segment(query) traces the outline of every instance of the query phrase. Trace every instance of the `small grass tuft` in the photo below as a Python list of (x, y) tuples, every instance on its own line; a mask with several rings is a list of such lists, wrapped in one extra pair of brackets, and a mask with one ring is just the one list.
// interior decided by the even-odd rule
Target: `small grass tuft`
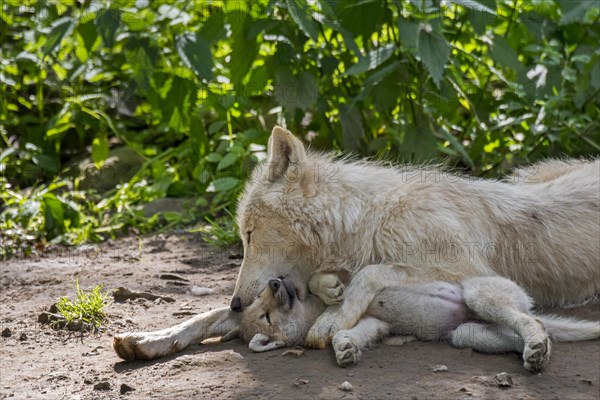
[(73, 301), (67, 297), (61, 297), (58, 301), (56, 305), (58, 311), (65, 319), (67, 326), (93, 326), (96, 330), (100, 327), (102, 323), (106, 321), (107, 317), (103, 309), (110, 304), (108, 298), (109, 292), (104, 290), (103, 285), (99, 285), (93, 288), (91, 292), (85, 292), (79, 286), (78, 280), (75, 279), (76, 299)]
[(228, 215), (217, 220), (213, 220), (208, 217), (204, 217), (208, 224), (204, 226), (191, 230), (190, 232), (200, 232), (204, 241), (213, 246), (218, 247), (227, 247), (238, 243), (240, 240), (237, 227), (234, 219), (232, 215), (228, 213)]

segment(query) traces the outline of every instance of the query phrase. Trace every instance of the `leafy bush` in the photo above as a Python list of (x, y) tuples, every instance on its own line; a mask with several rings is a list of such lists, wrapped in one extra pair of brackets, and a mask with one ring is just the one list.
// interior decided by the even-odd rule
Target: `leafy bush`
[[(167, 1), (163, 0), (63, 1), (5, 0), (0, 13), (0, 33), (3, 45), (0, 56), (0, 137), (4, 147), (0, 152), (0, 195), (4, 203), (0, 224), (3, 249), (24, 242), (27, 249), (46, 240), (71, 243), (95, 240), (135, 227), (141, 232), (194, 220), (199, 213), (213, 214), (232, 207), (252, 166), (263, 158), (269, 132), (274, 123), (284, 123), (316, 148), (412, 162), (441, 159), (467, 173), (495, 177), (510, 167), (548, 156), (600, 154), (600, 92), (599, 7), (594, 0), (459, 0), (449, 1), (417, 0), (309, 1), (303, 0)], [(89, 155), (96, 168), (101, 168), (115, 146), (127, 146), (143, 159), (143, 166), (121, 184), (103, 194), (81, 189), (71, 167), (80, 154)], [(191, 210), (186, 214), (145, 217), (138, 206), (165, 197), (198, 197), (203, 211)]]

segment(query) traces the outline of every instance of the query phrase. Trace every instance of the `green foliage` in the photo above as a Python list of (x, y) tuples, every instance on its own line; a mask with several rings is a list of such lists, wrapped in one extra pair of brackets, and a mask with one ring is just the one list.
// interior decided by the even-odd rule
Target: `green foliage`
[(109, 304), (108, 297), (109, 293), (105, 291), (102, 285), (97, 286), (89, 292), (82, 291), (79, 286), (78, 279), (75, 283), (76, 299), (73, 301), (66, 297), (61, 297), (56, 304), (57, 310), (65, 319), (66, 324), (72, 326), (94, 326), (97, 330), (106, 319), (106, 315), (103, 310)]
[[(279, 121), (310, 141), (312, 148), (356, 152), (362, 155), (413, 162), (445, 158), (450, 165), (477, 176), (497, 176), (510, 167), (547, 156), (600, 154), (600, 53), (598, 49), (600, 8), (594, 0), (457, 0), (449, 2), (418, 0), (307, 1), (303, 0), (202, 1), (63, 1), (5, 0), (0, 11), (0, 93), (0, 170), (1, 174), (0, 248), (26, 242), (26, 247), (48, 240), (65, 243), (99, 240), (133, 228), (140, 232), (192, 221), (199, 216), (195, 210), (144, 217), (140, 205), (165, 197), (199, 197), (211, 215), (232, 207), (252, 166), (264, 158), (270, 128)], [(103, 194), (79, 189), (77, 177), (69, 177), (70, 165), (81, 154), (89, 155), (97, 168), (103, 168), (115, 146), (128, 146), (145, 161), (132, 178)]]
[(232, 215), (227, 212), (227, 215), (215, 221), (208, 217), (204, 217), (208, 224), (204, 226), (190, 230), (190, 232), (200, 232), (204, 241), (216, 247), (227, 247), (239, 243), (240, 240), (238, 232), (238, 228)]

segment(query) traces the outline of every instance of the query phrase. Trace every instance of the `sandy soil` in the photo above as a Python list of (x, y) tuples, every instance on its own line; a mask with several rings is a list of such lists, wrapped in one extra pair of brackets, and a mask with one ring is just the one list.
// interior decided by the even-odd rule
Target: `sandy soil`
[[(71, 250), (57, 250), (40, 258), (14, 259), (2, 263), (0, 282), (0, 325), (11, 330), (11, 337), (0, 337), (0, 398), (63, 399), (181, 399), (185, 398), (212, 399), (321, 399), (600, 399), (600, 340), (573, 344), (554, 344), (551, 364), (543, 374), (532, 374), (523, 369), (518, 355), (484, 355), (465, 349), (455, 349), (446, 344), (413, 342), (401, 347), (380, 346), (365, 353), (358, 367), (343, 369), (336, 366), (332, 351), (307, 350), (302, 356), (282, 355), (283, 350), (257, 354), (251, 352), (240, 342), (208, 343), (190, 348), (177, 355), (152, 362), (122, 362), (112, 350), (112, 336), (118, 332), (137, 330), (154, 330), (178, 323), (193, 314), (228, 304), (241, 260), (241, 249), (218, 250), (203, 244), (195, 235), (171, 235), (139, 239), (132, 238)], [(107, 309), (110, 321), (102, 333), (82, 335), (52, 329), (37, 322), (38, 314), (64, 295), (73, 295), (72, 281), (76, 276), (84, 289), (103, 283), (108, 290), (120, 287), (173, 297), (175, 302), (137, 300), (130, 302), (113, 304)], [(565, 310), (564, 314), (600, 320), (600, 305)], [(499, 388), (495, 376), (504, 371), (512, 377), (512, 387)], [(189, 293), (193, 285), (214, 288), (216, 293), (201, 297)], [(345, 380), (354, 387), (349, 393), (338, 388)], [(435, 372), (431, 369), (440, 363), (448, 367), (446, 372)], [(178, 275), (186, 280), (163, 279), (166, 273)], [(133, 390), (120, 394), (127, 387)]]

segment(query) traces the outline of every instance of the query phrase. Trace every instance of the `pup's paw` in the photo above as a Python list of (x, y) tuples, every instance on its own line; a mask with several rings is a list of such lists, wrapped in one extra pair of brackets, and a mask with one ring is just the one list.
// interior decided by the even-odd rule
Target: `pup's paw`
[(185, 347), (175, 339), (171, 337), (161, 336), (150, 333), (141, 332), (137, 333), (127, 333), (115, 335), (113, 339), (113, 347), (119, 357), (127, 361), (140, 360), (150, 360), (172, 354), (181, 350)]
[(523, 354), (524, 368), (532, 372), (542, 372), (547, 366), (549, 361), (551, 350), (551, 340), (546, 336), (543, 340), (531, 340), (526, 342)]
[(526, 340), (523, 352), (524, 368), (532, 372), (542, 372), (547, 366), (551, 352), (551, 342), (543, 325), (540, 321), (535, 321), (539, 325), (533, 334)]
[(310, 329), (307, 335), (305, 342), (306, 346), (319, 349), (326, 348), (331, 342), (332, 337), (343, 327), (337, 320), (337, 312), (339, 307), (331, 306), (325, 310)]
[(334, 349), (337, 362), (339, 366), (344, 367), (355, 365), (358, 363), (362, 353), (357, 341), (352, 337), (341, 330), (333, 337), (332, 344)]
[(330, 273), (316, 273), (311, 278), (309, 285), (309, 289), (311, 293), (319, 297), (326, 305), (334, 305), (342, 303), (345, 286), (336, 274)]

